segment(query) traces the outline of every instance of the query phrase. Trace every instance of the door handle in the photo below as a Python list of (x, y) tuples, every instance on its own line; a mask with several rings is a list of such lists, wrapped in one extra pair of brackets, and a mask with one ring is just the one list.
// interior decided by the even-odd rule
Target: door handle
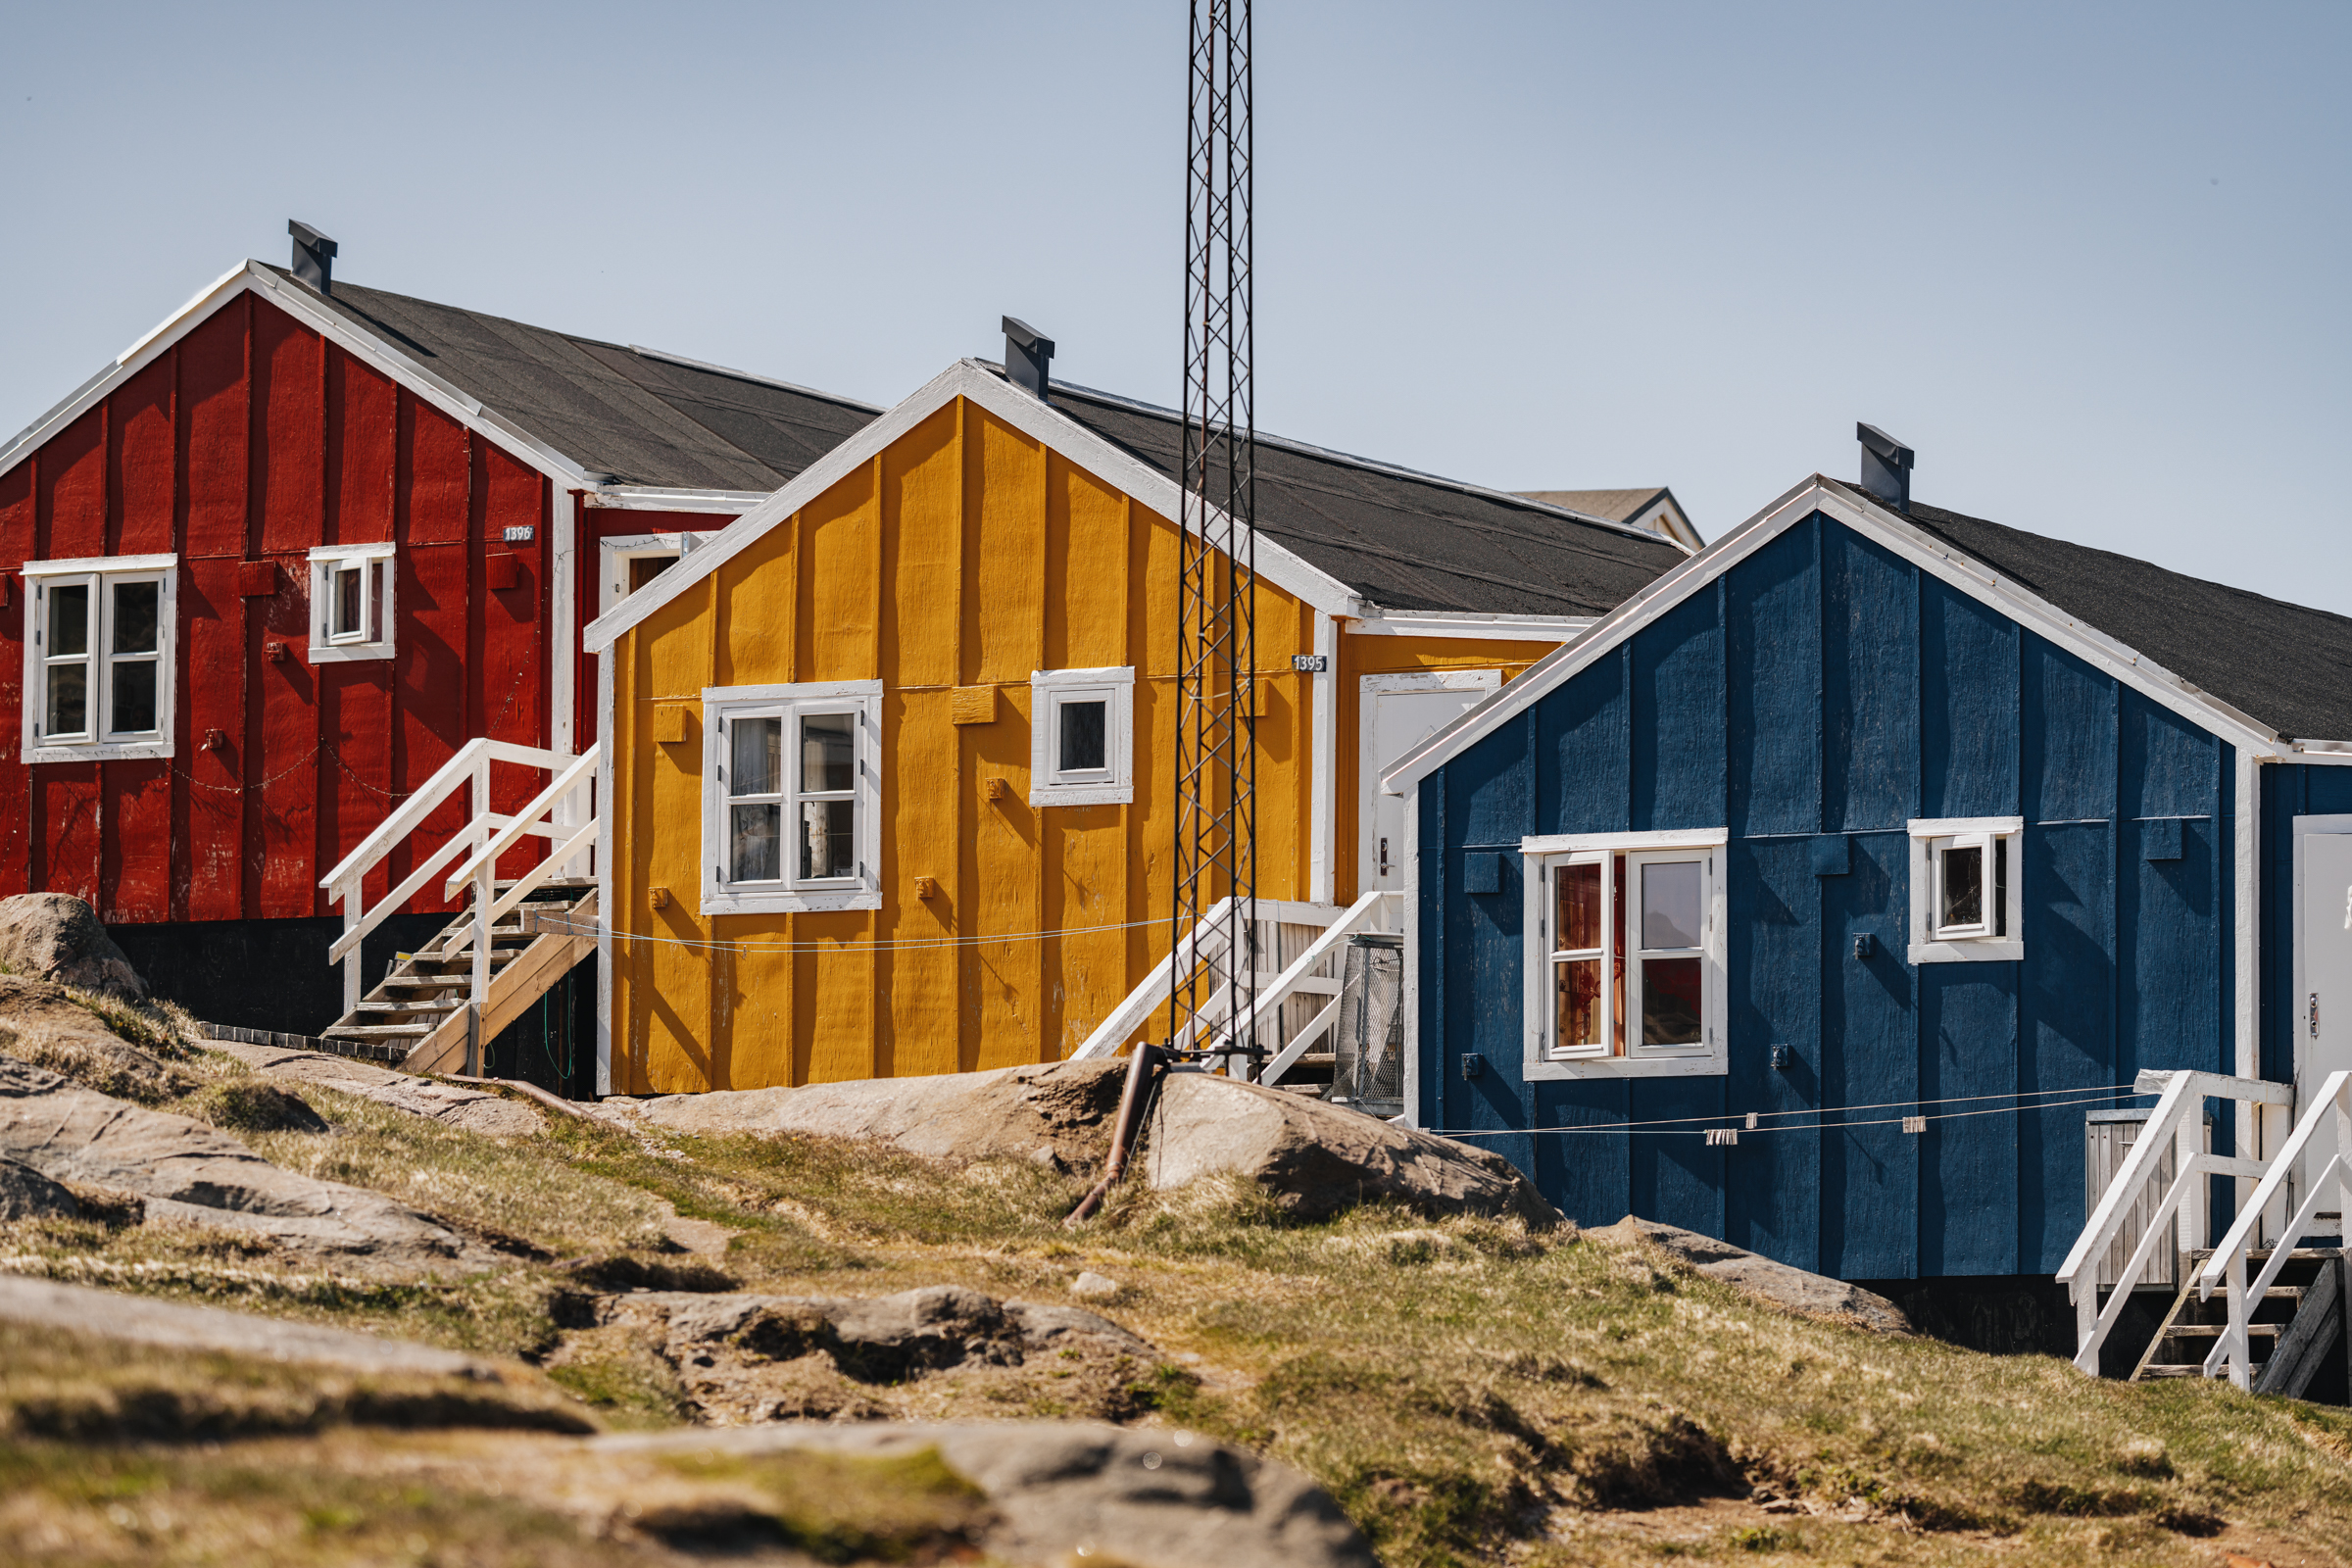
[(1389, 838), (1381, 837), (1378, 842), (1378, 875), (1387, 876), (1390, 872)]

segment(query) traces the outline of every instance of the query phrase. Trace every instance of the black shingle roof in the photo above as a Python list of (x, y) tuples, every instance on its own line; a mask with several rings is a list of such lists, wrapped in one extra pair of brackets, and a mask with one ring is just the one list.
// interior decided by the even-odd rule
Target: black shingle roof
[[(1603, 614), (1688, 557), (1685, 551), (1655, 535), (1579, 518), (1554, 507), (1261, 436), (1256, 451), (1256, 524), (1261, 532), (1386, 610), (1566, 616)], [(1182, 416), (1062, 383), (1050, 392), (1054, 408), (1174, 479), (1182, 466)]]
[(1906, 515), (1911, 522), (2231, 707), (2291, 739), (2352, 740), (2352, 618), (2182, 575), (2131, 557), (2026, 532), (1913, 501)]
[(581, 466), (630, 485), (762, 492), (780, 487), (881, 412), (862, 403), (337, 280), (325, 304)]

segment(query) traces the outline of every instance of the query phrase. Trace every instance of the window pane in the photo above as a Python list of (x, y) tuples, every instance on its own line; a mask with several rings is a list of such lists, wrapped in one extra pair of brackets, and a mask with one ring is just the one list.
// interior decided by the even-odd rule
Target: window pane
[(1555, 963), (1556, 1046), (1595, 1046), (1601, 1044), (1602, 1012), (1600, 1002), (1601, 959), (1589, 959)]
[(83, 734), (87, 729), (86, 684), (87, 662), (51, 664), (47, 671), (46, 733), (51, 736)]
[(114, 617), (111, 646), (114, 653), (151, 653), (157, 650), (160, 593), (161, 583), (149, 581), (114, 585)]
[(2008, 839), (1997, 838), (1993, 841), (1994, 872), (1992, 897), (1993, 905), (1994, 934), (1999, 937), (2007, 937), (2008, 870)]
[(370, 563), (368, 578), (368, 616), (370, 622), (371, 641), (384, 641), (388, 639), (388, 628), (382, 624), (384, 598), (384, 587), (388, 564), (380, 560)]
[(1059, 745), (1057, 769), (1061, 771), (1101, 770), (1106, 766), (1106, 720), (1107, 703), (1103, 701), (1065, 701), (1059, 705)]
[(1980, 844), (1943, 849), (1940, 859), (1938, 925), (1948, 927), (1981, 924), (1984, 918), (1984, 850)]
[(849, 801), (804, 802), (801, 807), (802, 819), (801, 877), (806, 878), (847, 877), (856, 873), (854, 835), (854, 803)]
[(1555, 948), (1562, 951), (1594, 950), (1603, 947), (1601, 924), (1601, 864), (1593, 863), (1559, 867), (1555, 872)]
[(633, 593), (650, 583), (662, 571), (675, 563), (678, 558), (674, 556), (631, 557), (627, 562), (628, 592)]
[(775, 880), (781, 877), (780, 843), (780, 807), (775, 805), (745, 806), (730, 807), (730, 881)]
[(855, 783), (854, 713), (809, 714), (801, 718), (801, 791), (808, 793), (851, 791)]
[(731, 725), (729, 794), (738, 796), (781, 793), (781, 737), (783, 720), (778, 717), (736, 719)]
[(362, 566), (355, 564), (333, 567), (333, 612), (330, 635), (340, 638), (365, 637), (364, 575)]
[(1642, 1041), (1645, 1046), (1677, 1046), (1700, 1044), (1701, 959), (1694, 957), (1645, 960), (1642, 965)]
[(90, 604), (88, 584), (55, 586), (49, 590), (48, 656), (85, 655), (89, 648), (88, 626)]
[(1701, 866), (1697, 860), (1651, 863), (1642, 867), (1641, 881), (1642, 904), (1642, 944), (1644, 949), (1697, 948), (1700, 944)]
[(150, 660), (118, 661), (111, 667), (111, 733), (119, 734), (153, 732), (157, 727), (157, 693), (158, 663)]

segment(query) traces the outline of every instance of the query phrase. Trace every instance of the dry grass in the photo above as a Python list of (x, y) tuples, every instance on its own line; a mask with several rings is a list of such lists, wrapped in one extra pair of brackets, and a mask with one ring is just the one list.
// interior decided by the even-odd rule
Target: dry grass
[(1122, 1189), (1099, 1223), (1073, 1234), (1059, 1225), (1080, 1185), (1026, 1163), (951, 1169), (894, 1152), (810, 1139), (673, 1140), (667, 1155), (619, 1131), (561, 1122), (540, 1138), (500, 1143), (307, 1089), (336, 1132), (252, 1134), (256, 1148), (314, 1174), (374, 1187), (511, 1245), (514, 1264), (464, 1282), (405, 1285), (332, 1280), (212, 1233), (52, 1224), (7, 1227), (3, 1266), (370, 1326), (450, 1345), (556, 1359), (552, 1375), (610, 1424), (665, 1424), (685, 1406), (667, 1370), (622, 1334), (560, 1327), (586, 1257), (620, 1257), (646, 1279), (692, 1262), (659, 1241), (669, 1208), (732, 1231), (724, 1271), (745, 1289), (863, 1296), (941, 1282), (1080, 1306), (1067, 1288), (1083, 1268), (1110, 1275), (1125, 1291), (1103, 1309), (1172, 1356), (1148, 1383), (1145, 1417), (1249, 1443), (1301, 1467), (1329, 1487), (1396, 1567), (1464, 1563), (1835, 1562), (2216, 1564), (2223, 1545), (2259, 1537), (2274, 1560), (2352, 1561), (2352, 1417), (2199, 1382), (2141, 1387), (2089, 1381), (2050, 1358), (1982, 1356), (1924, 1340), (1890, 1340), (1779, 1313), (1646, 1252), (1488, 1221), (1430, 1222), (1388, 1207), (1299, 1226), (1246, 1184), (1207, 1182), (1172, 1196)]

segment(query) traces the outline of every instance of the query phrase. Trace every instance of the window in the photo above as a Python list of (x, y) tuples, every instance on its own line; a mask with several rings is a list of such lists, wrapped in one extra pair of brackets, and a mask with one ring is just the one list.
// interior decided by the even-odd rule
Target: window
[(1527, 872), (1525, 921), (1530, 959), (1526, 988), (1527, 1072), (1536, 1078), (1725, 1072), (1721, 886), (1718, 869), (1727, 836), (1717, 831), (1528, 838), (1521, 847)]
[(368, 545), (320, 547), (310, 551), (312, 625), (308, 659), (311, 663), (391, 659), (394, 655), (396, 548), (391, 542)]
[(629, 596), (654, 582), (663, 571), (715, 536), (711, 531), (673, 532), (609, 536), (599, 541), (599, 576), (598, 614), (605, 613)]
[(1030, 804), (1041, 807), (1130, 803), (1132, 799), (1132, 666), (1037, 672), (1032, 675), (1032, 735)]
[(1909, 962), (1996, 961), (2022, 957), (2022, 818), (1921, 819), (1909, 822), (1911, 904)]
[(175, 621), (175, 555), (26, 563), (22, 569), (27, 583), (31, 623), (25, 645), (23, 760), (28, 762), (101, 759), (165, 758), (172, 755)]
[(880, 682), (843, 682), (705, 690), (705, 913), (808, 911), (879, 907)]

